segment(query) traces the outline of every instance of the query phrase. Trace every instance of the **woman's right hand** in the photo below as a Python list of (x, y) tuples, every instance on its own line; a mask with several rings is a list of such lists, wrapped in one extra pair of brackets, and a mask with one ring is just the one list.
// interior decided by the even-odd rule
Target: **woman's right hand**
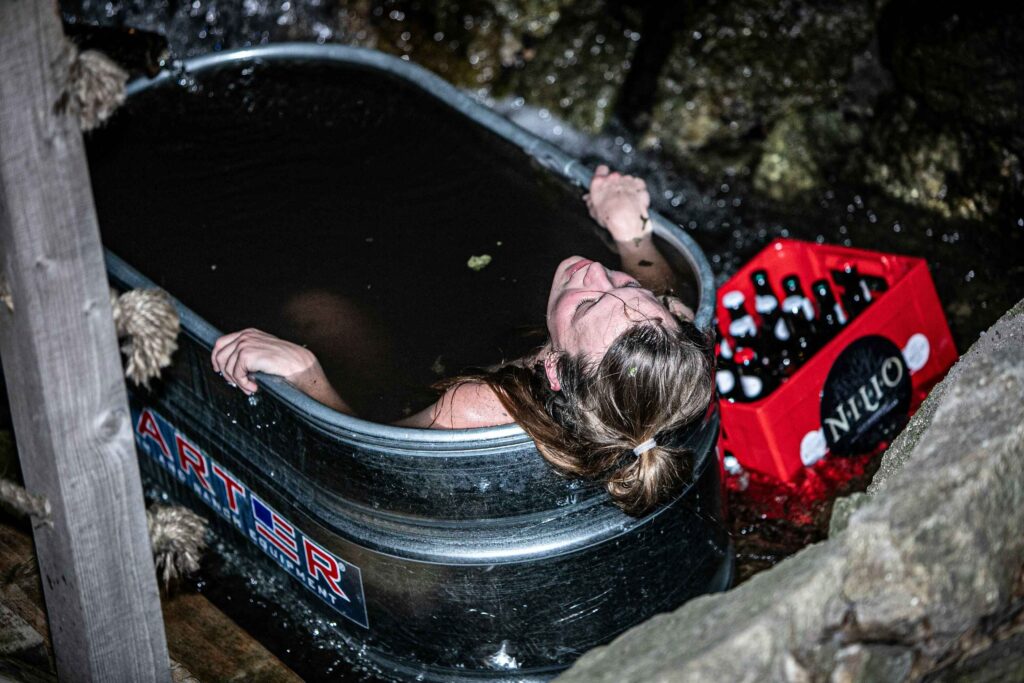
[(323, 377), (323, 372), (314, 354), (306, 348), (253, 328), (249, 328), (222, 336), (215, 343), (211, 358), (213, 369), (248, 394), (256, 392), (259, 388), (250, 375), (259, 372), (281, 376), (303, 391), (307, 385), (316, 385)]
[(641, 179), (611, 171), (608, 166), (602, 164), (597, 167), (592, 178), (588, 193), (583, 197), (592, 218), (609, 232), (616, 242), (634, 242), (650, 235), (652, 225), (647, 221), (650, 204), (650, 198), (645, 182)]

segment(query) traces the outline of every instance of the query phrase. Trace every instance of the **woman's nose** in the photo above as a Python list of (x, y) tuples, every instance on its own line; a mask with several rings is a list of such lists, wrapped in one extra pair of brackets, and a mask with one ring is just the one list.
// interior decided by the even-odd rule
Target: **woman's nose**
[(601, 264), (595, 262), (588, 267), (583, 280), (584, 285), (590, 287), (596, 287), (611, 288), (611, 281), (607, 271)]

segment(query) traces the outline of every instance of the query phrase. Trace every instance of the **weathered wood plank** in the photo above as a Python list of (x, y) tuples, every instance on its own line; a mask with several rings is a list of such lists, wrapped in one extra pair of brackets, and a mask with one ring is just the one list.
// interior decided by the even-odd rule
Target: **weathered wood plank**
[(45, 495), (52, 505), (52, 524), (36, 524), (35, 537), (58, 670), (62, 681), (170, 681), (168, 656), (144, 515), (143, 500), (84, 152), (77, 122), (56, 107), (66, 84), (68, 61), (55, 1), (7, 0), (0, 2), (0, 259), (14, 305), (13, 313), (0, 306), (0, 347), (26, 486), (31, 493)]
[(183, 593), (164, 600), (164, 610), (168, 633), (168, 643), (172, 657), (186, 666), (199, 681), (231, 680), (238, 681), (257, 680), (266, 683), (299, 683), (301, 679), (224, 614), (218, 610), (202, 595)]
[[(227, 681), (261, 681), (267, 683), (299, 683), (300, 678), (202, 595), (180, 593), (172, 596), (163, 596), (163, 609), (169, 649), (172, 657), (172, 675), (175, 681), (197, 680), (202, 682)], [(36, 632), (46, 647), (50, 646), (38, 576), (31, 570), (35, 565), (31, 540), (18, 530), (5, 524), (0, 517), (0, 608), (7, 608)], [(41, 677), (46, 674), (45, 667), (36, 667), (36, 673)]]

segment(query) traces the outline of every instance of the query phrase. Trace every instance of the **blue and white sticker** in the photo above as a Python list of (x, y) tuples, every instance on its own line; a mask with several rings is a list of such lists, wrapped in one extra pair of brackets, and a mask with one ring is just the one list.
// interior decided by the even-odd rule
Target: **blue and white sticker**
[(140, 449), (200, 498), (210, 508), (241, 531), (279, 565), (308, 589), (346, 618), (365, 628), (369, 628), (360, 568), (335, 555), (317, 543), (259, 497), (243, 482), (203, 451), (152, 408), (132, 409), (132, 414), (136, 441)]

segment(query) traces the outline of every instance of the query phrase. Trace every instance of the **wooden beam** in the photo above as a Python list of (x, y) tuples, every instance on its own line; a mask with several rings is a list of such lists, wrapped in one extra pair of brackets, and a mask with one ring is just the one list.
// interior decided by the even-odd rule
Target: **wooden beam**
[(145, 518), (142, 493), (86, 161), (77, 121), (57, 106), (66, 84), (69, 63), (55, 1), (1, 0), (0, 5), (0, 260), (14, 309), (0, 306), (0, 347), (25, 483), (31, 493), (46, 496), (52, 507), (51, 523), (35, 523), (35, 538), (59, 677), (68, 681), (169, 681), (169, 662)]

